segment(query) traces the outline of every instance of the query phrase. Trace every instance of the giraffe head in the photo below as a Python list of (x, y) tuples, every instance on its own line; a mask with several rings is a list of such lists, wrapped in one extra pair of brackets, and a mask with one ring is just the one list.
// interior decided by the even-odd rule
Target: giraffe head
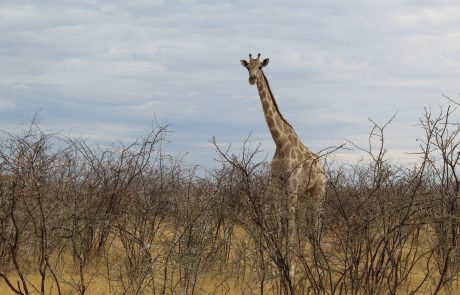
[(249, 62), (245, 60), (240, 61), (243, 66), (244, 67), (248, 69), (249, 73), (249, 84), (254, 85), (258, 79), (262, 77), (262, 68), (268, 65), (269, 61), (268, 57), (262, 61), (260, 61), (260, 53), (259, 53), (256, 59), (253, 59), (251, 54), (249, 54)]

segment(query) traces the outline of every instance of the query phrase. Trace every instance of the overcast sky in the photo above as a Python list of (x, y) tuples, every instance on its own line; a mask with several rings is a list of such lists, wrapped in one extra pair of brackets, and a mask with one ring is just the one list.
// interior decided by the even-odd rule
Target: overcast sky
[(365, 144), (370, 125), (368, 117), (382, 124), (398, 111), (397, 116), (386, 132), (392, 158), (405, 160), (407, 153), (417, 149), (416, 137), (422, 134), (416, 125), (425, 105), (437, 106), (445, 104), (444, 94), (460, 100), (460, 5), (458, 1), (329, 0), (313, 1), (99, 1), (95, 0), (79, 1), (15, 1), (0, 0), (0, 129), (15, 133), (38, 112), (43, 128), (76, 136), (83, 136), (95, 143), (104, 144), (117, 141), (127, 142), (145, 136), (155, 120), (172, 125), (168, 150), (175, 154), (190, 153), (185, 157), (188, 162), (211, 167), (216, 154), (208, 141), (215, 135), (220, 143), (238, 146), (251, 133), (251, 142), (260, 142), (269, 159), (275, 148), (265, 122), (256, 87), (248, 85), (248, 72), (240, 66), (239, 60), (260, 52), (263, 58), (270, 57), (270, 63), (265, 71), (282, 113), (294, 127), (305, 144), (315, 151), (343, 142), (347, 138), (359, 144)]

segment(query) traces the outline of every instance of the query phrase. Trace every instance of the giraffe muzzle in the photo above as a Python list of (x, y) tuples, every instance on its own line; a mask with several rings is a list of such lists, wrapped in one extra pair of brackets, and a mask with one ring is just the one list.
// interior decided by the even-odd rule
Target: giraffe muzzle
[(250, 79), (248, 80), (250, 85), (254, 85), (256, 81), (256, 77), (252, 76), (248, 78)]

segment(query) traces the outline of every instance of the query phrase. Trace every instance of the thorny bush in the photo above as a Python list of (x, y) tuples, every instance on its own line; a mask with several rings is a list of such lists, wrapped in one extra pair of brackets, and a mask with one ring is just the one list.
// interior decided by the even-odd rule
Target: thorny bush
[[(290, 249), (279, 227), (284, 213), (276, 210), (273, 194), (269, 191), (270, 168), (268, 162), (255, 160), (261, 149), (245, 144), (239, 154), (232, 154), (213, 140), (221, 167), (197, 174), (198, 167), (185, 165), (183, 161), (164, 152), (163, 147), (169, 130), (165, 125), (154, 128), (145, 138), (128, 145), (95, 146), (82, 139), (74, 139), (42, 130), (34, 120), (22, 134), (2, 133), (0, 140), (0, 278), (14, 294), (55, 294), (72, 293), (87, 294), (96, 279), (106, 283), (110, 294), (229, 294), (234, 290), (239, 294), (427, 294), (454, 293), (459, 278), (460, 252), (460, 203), (459, 196), (460, 124), (453, 122), (456, 105), (453, 101), (451, 106), (435, 114), (428, 108), (419, 122), (425, 135), (420, 139), (419, 164), (408, 167), (394, 164), (387, 156), (384, 131), (390, 121), (382, 126), (372, 121), (367, 148), (348, 143), (364, 155), (362, 161), (354, 164), (333, 162), (334, 151), (323, 154), (328, 182), (322, 241)], [(290, 271), (291, 265), (296, 265), (295, 273)]]

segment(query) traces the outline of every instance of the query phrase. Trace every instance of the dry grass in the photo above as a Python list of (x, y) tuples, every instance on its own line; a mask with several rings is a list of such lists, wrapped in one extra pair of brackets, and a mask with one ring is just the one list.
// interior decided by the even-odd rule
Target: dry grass
[[(195, 292), (196, 294), (211, 295), (223, 295), (260, 294), (260, 288), (258, 284), (258, 276), (254, 274), (256, 270), (248, 266), (245, 270), (243, 277), (233, 277), (231, 266), (236, 263), (235, 248), (241, 241), (243, 244), (250, 243), (250, 239), (242, 228), (235, 229), (235, 240), (231, 249), (230, 260), (227, 264), (227, 269), (206, 273), (198, 280)], [(85, 274), (88, 279), (88, 287), (85, 294), (97, 294), (101, 295), (118, 294), (123, 294), (123, 289), (114, 287), (105, 274), (105, 269), (104, 260), (95, 258), (90, 264)], [(70, 284), (78, 284), (79, 279), (78, 268), (74, 261), (70, 255), (66, 255), (61, 265), (62, 269), (58, 269), (61, 274), (60, 281), (67, 283), (61, 284), (61, 294), (79, 294)], [(410, 275), (410, 281), (412, 285), (408, 283), (402, 284), (398, 289), (396, 294), (407, 294), (417, 284), (425, 279), (426, 260), (424, 261), (419, 261)], [(29, 273), (27, 270), (26, 274), (31, 286), (37, 286), (31, 288), (31, 294), (40, 294), (39, 288), (41, 281), (41, 276), (36, 273)], [(277, 294), (278, 287), (272, 287), (279, 283), (276, 278), (272, 281), (268, 281), (264, 287), (265, 294)], [(56, 284), (51, 277), (46, 277), (46, 285), (45, 294), (57, 294)], [(118, 259), (122, 247), (120, 240), (111, 245), (114, 252), (112, 256), (114, 260)], [(460, 294), (460, 287), (457, 280), (449, 292), (445, 291), (439, 294)], [(16, 294), (5, 284), (0, 284), (0, 294)], [(424, 289), (422, 288), (416, 294), (424, 295), (434, 293), (432, 288)], [(179, 277), (172, 278), (173, 284), (179, 284)], [(178, 294), (168, 289), (164, 294)], [(420, 246), (427, 245), (427, 241), (420, 241)], [(156, 294), (152, 291), (146, 291), (141, 294)], [(9, 279), (16, 281), (20, 278), (13, 276)], [(161, 281), (160, 276), (155, 279)], [(31, 266), (31, 270), (35, 269)]]

